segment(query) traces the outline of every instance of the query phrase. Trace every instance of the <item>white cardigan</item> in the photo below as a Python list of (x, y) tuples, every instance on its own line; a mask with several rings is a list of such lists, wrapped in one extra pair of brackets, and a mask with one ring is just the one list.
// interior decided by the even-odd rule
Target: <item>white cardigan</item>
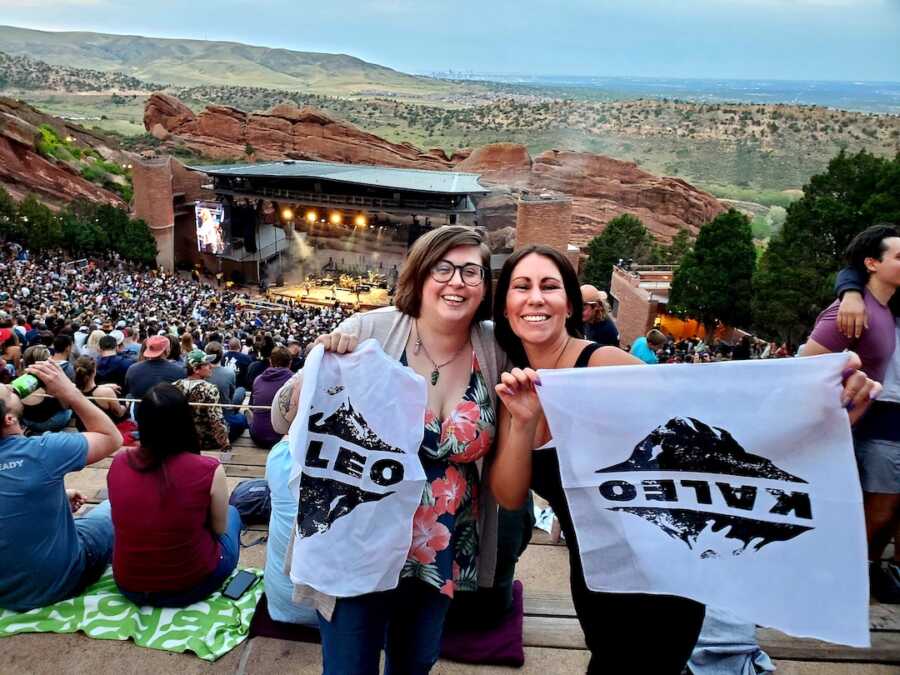
[[(356, 336), (361, 341), (372, 338), (377, 340), (386, 354), (398, 360), (402, 357), (412, 330), (413, 318), (391, 306), (353, 315), (339, 325), (335, 331)], [(489, 464), (479, 461), (481, 481), (478, 530), (479, 534), (479, 552), (478, 575), (479, 586), (492, 588), (496, 569), (498, 525), (498, 507), (488, 484)], [(492, 321), (474, 322), (471, 329), (470, 340), (485, 378), (492, 406), (497, 409), (497, 399), (494, 386), (499, 380), (499, 375), (511, 367), (509, 360), (494, 338)], [(276, 404), (271, 408), (272, 427), (279, 433), (287, 433), (290, 426)], [(284, 389), (293, 387), (293, 377), (279, 391), (274, 400), (278, 401)], [(321, 597), (317, 605), (321, 606)]]

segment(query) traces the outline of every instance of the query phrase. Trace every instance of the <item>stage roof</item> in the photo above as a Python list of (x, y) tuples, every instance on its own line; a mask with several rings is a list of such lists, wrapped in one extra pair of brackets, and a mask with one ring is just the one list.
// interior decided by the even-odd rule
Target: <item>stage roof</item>
[(479, 183), (480, 175), (471, 173), (394, 168), (381, 166), (355, 165), (313, 161), (287, 160), (279, 162), (201, 166), (188, 166), (187, 168), (213, 176), (232, 177), (301, 178), (322, 180), (392, 189), (441, 194), (469, 194), (490, 192)]

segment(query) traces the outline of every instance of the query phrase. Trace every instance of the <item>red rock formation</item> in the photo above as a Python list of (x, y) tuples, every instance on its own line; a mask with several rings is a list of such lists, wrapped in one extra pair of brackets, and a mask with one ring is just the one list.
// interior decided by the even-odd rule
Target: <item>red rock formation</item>
[(481, 174), (484, 184), (496, 188), (492, 194), (478, 199), (479, 218), (491, 231), (515, 225), (516, 204), (515, 193), (522, 190), (565, 194), (573, 199), (573, 243), (582, 246), (602, 231), (609, 219), (626, 212), (639, 217), (658, 239), (668, 241), (683, 227), (696, 234), (700, 226), (725, 209), (715, 198), (680, 179), (655, 176), (630, 163), (595, 154), (552, 150), (532, 158), (523, 144), (495, 143), (478, 148), (455, 151), (449, 158), (442, 149), (421, 150), (407, 143), (395, 144), (310, 107), (300, 108), (285, 104), (276, 106), (266, 113), (247, 113), (227, 106), (210, 106), (197, 115), (175, 98), (157, 93), (148, 100), (144, 117), (145, 128), (172, 145), (180, 144), (213, 159), (245, 159), (251, 147), (256, 160), (306, 159), (438, 170), (456, 170)]
[(182, 144), (194, 151), (214, 159), (245, 159), (251, 149), (256, 160), (274, 160), (288, 158), (371, 164), (410, 168), (445, 170), (453, 166), (442, 151), (423, 151), (409, 144), (395, 144), (310, 107), (299, 108), (284, 104), (276, 106), (266, 113), (248, 113), (226, 106), (209, 106), (197, 116), (174, 97), (154, 93), (145, 106), (144, 127), (159, 138), (163, 129), (169, 136), (166, 141), (172, 145)]
[(76, 198), (127, 206), (118, 195), (84, 179), (66, 163), (42, 156), (36, 151), (37, 125), (50, 124), (61, 137), (70, 136), (92, 147), (97, 147), (102, 140), (98, 135), (42, 113), (24, 103), (6, 98), (0, 98), (0, 184), (18, 201), (31, 192), (52, 207), (59, 206)]

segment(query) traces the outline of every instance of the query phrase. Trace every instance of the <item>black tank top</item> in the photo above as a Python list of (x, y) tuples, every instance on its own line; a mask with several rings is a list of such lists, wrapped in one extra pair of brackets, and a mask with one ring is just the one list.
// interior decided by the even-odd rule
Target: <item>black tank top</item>
[[(577, 556), (577, 544), (575, 532), (561, 480), (557, 450), (553, 447), (547, 447), (534, 450), (532, 454), (532, 478), (531, 485), (533, 490), (548, 502), (559, 520), (562, 531), (574, 560)], [(585, 346), (579, 355), (574, 366), (578, 368), (583, 368), (588, 366), (591, 356), (601, 345), (594, 343)]]

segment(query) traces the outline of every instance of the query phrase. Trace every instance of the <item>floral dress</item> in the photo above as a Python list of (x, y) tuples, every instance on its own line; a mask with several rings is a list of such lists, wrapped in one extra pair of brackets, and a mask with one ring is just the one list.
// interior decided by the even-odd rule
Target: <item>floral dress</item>
[[(475, 462), (486, 455), (492, 444), (495, 432), (495, 413), (477, 358), (473, 352), (471, 377), (464, 396), (446, 419), (441, 420), (430, 409), (426, 409), (424, 437), (419, 453), (426, 475), (426, 483), (420, 504), (414, 516), (412, 541), (409, 554), (400, 578), (418, 578), (453, 598), (454, 590), (477, 591), (479, 473)], [(407, 365), (405, 353), (400, 363)]]

